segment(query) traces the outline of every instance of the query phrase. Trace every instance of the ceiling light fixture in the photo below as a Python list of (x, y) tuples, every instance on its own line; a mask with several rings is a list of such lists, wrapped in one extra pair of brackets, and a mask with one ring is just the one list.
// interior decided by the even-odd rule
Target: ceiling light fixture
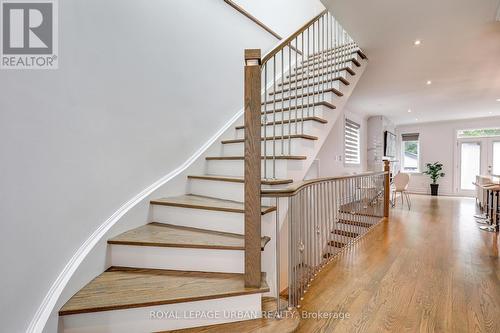
[(498, 102), (500, 102), (500, 98), (499, 98), (495, 100)]
[(408, 109), (408, 113), (411, 113), (413, 111), (410, 109)]
[(417, 121), (420, 119), (416, 118), (414, 119)]
[(431, 85), (432, 83), (431, 79), (430, 81), (429, 79), (426, 83), (427, 85)]
[(414, 45), (417, 46), (421, 45), (421, 40), (418, 39), (414, 41)]

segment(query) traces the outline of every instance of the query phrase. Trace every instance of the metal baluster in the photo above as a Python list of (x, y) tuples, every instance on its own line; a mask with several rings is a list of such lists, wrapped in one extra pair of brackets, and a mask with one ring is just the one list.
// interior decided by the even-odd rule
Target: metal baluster
[(266, 161), (267, 155), (267, 144), (266, 140), (267, 134), (267, 63), (263, 65), (264, 75), (264, 111), (263, 120), (264, 142), (264, 179), (267, 179), (267, 165)]
[[(285, 95), (284, 91), (282, 91), (281, 96), (281, 110), (282, 108), (281, 116), (282, 114), (281, 121), (281, 155), (285, 155), (284, 146), (284, 119), (283, 115), (285, 114)], [(281, 78), (282, 84), (284, 81), (284, 76), (285, 78), (284, 69), (284, 50), (280, 51), (281, 55)]]
[[(328, 242), (332, 233), (330, 213), (331, 213), (330, 204), (330, 189), (329, 184), (330, 186), (330, 181), (326, 181), (324, 185), (325, 191), (325, 201), (326, 205), (325, 217), (326, 215), (325, 222), (325, 237), (327, 244)], [(328, 257), (327, 256), (324, 261), (325, 265), (328, 261)]]
[[(304, 79), (304, 75), (302, 73), (301, 78), (301, 94), (302, 98), (301, 111), (301, 134), (305, 133), (304, 132), (304, 109), (305, 105), (304, 94), (304, 83), (305, 83)], [(304, 40), (304, 32), (301, 33), (302, 58), (302, 62), (304, 62), (305, 57)], [(296, 76), (296, 79), (298, 83), (298, 76)]]
[[(291, 125), (292, 121), (291, 117), (292, 109), (292, 98), (290, 97), (288, 103), (289, 103), (288, 122), (288, 155), (292, 155), (291, 150)], [(292, 47), (291, 41), (288, 45), (288, 53), (289, 57), (288, 66), (288, 76), (289, 80), (288, 85), (288, 90), (289, 96), (291, 96), (292, 92), (291, 83), (291, 63), (292, 59), (291, 54), (291, 45)], [(296, 98), (296, 94), (294, 100), (296, 101), (297, 97)], [(282, 131), (282, 135), (284, 134)]]
[[(314, 83), (316, 79), (316, 69), (313, 62), (312, 70), (313, 76), (313, 81), (312, 90), (313, 96), (312, 94), (313, 102), (313, 107), (312, 114), (313, 118), (315, 116), (315, 112), (316, 96)], [(316, 22), (313, 23), (312, 49), (313, 55), (315, 52), (316, 46), (315, 48), (316, 42), (315, 36), (316, 34)]]
[[(325, 79), (325, 70), (328, 70), (327, 63), (326, 59), (324, 59), (322, 63), (322, 68), (321, 82), (322, 82), (319, 86), (322, 90), (322, 99), (324, 102), (325, 96), (325, 91), (324, 87)], [(321, 39), (321, 49), (324, 56), (325, 49), (324, 47), (325, 45), (325, 17), (328, 15), (326, 14), (322, 16), (321, 21), (322, 32)]]
[[(323, 229), (322, 231), (323, 235), (322, 239), (323, 241), (321, 250), (322, 256), (325, 246), (325, 242), (327, 242), (331, 231), (329, 227), (328, 218), (329, 209), (328, 202), (329, 204), (328, 197), (328, 182), (324, 182), (323, 184), (322, 182), (323, 196), (322, 194), (323, 200), (323, 208), (324, 206), (323, 215)], [(323, 267), (326, 263), (326, 259), (328, 258), (322, 258), (322, 265)]]
[(291, 200), (295, 197), (291, 196), (287, 198), (288, 204), (288, 212), (287, 216), (288, 230), (288, 277), (288, 310), (292, 310), (291, 309), (293, 302), (293, 277), (294, 257), (294, 253), (293, 249), (294, 239), (293, 220), (294, 206)]
[(332, 42), (331, 15), (328, 14), (327, 17), (328, 18), (327, 23), (327, 47), (328, 51), (327, 56), (327, 66), (328, 64), (327, 76), (328, 82), (327, 87), (332, 89), (333, 85), (333, 79), (334, 79), (332, 70), (332, 66), (331, 57), (329, 53), (332, 48), (333, 43)]
[[(303, 290), (304, 284), (304, 278), (303, 276), (304, 270), (300, 270), (300, 267), (305, 268), (305, 233), (304, 229), (305, 221), (305, 216), (304, 195), (304, 191), (301, 191), (299, 195), (300, 195), (300, 213), (299, 226), (300, 226), (299, 230), (300, 242), (299, 246), (300, 254), (300, 266), (297, 267), (299, 275), (299, 283), (298, 287), (299, 291), (299, 300), (302, 301), (303, 300), (304, 288)], [(301, 306), (298, 304), (298, 308)]]
[[(307, 107), (308, 105), (307, 111), (307, 115), (309, 118), (310, 114), (310, 108), (309, 110), (310, 104), (310, 97), (309, 93), (310, 85), (310, 79), (309, 70), (307, 70)], [(307, 53), (309, 56), (310, 52), (310, 28), (308, 28), (307, 31)], [(302, 70), (303, 75), (305, 74), (304, 69), (305, 71), (304, 66)]]
[[(296, 95), (295, 102), (295, 120), (294, 118), (295, 124), (295, 134), (299, 133), (298, 132), (298, 96), (298, 79), (297, 74), (294, 79), (295, 83), (295, 97)], [(299, 67), (298, 66), (298, 52), (295, 52), (295, 68)], [(298, 42), (298, 37), (296, 37), (295, 40), (295, 47), (297, 51), (299, 49)], [(289, 117), (291, 116), (290, 114)]]
[(276, 241), (275, 239), (276, 248), (276, 301), (277, 309), (276, 314), (276, 318), (281, 318), (280, 297), (280, 237), (279, 214), (279, 198), (277, 197), (275, 201), (276, 207), (276, 214), (275, 212), (276, 220)]
[(338, 229), (337, 228), (337, 222), (336, 201), (336, 186), (337, 182), (336, 181), (332, 181), (331, 183), (330, 181), (331, 197), (331, 218), (332, 230)]
[[(276, 135), (276, 55), (274, 55), (273, 58), (273, 137), (277, 136)], [(273, 150), (272, 159), (272, 178), (276, 180), (276, 140), (273, 140), (273, 147), (272, 152)], [(264, 158), (264, 163), (266, 163), (266, 158)], [(283, 111), (281, 116), (283, 117)]]

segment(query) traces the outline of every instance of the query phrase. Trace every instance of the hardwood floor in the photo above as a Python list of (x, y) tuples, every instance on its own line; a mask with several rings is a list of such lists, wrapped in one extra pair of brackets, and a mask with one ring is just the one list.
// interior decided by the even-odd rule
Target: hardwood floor
[[(498, 235), (479, 230), (472, 216), (476, 212), (474, 199), (412, 195), (413, 206), (411, 212), (400, 205), (392, 210), (389, 222), (382, 222), (359, 242), (335, 260), (321, 272), (306, 294), (300, 310), (330, 316), (322, 319), (302, 319), (297, 332), (496, 332), (500, 332), (500, 266), (498, 252), (499, 240)], [(342, 313), (350, 316), (343, 319), (336, 319)]]

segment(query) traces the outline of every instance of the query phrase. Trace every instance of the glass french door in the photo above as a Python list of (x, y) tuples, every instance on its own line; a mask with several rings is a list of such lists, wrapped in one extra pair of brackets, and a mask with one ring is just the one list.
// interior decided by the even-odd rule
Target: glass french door
[(458, 139), (458, 163), (457, 167), (458, 171), (457, 188), (457, 193), (465, 195), (473, 195), (475, 188), (473, 184), (476, 180), (477, 175), (497, 176), (500, 177), (500, 138), (495, 138)]
[(458, 168), (459, 172), (459, 192), (463, 194), (472, 194), (475, 188), (473, 184), (476, 179), (476, 175), (482, 174), (481, 169), (482, 163), (482, 145), (481, 141), (460, 140), (458, 144), (459, 162)]

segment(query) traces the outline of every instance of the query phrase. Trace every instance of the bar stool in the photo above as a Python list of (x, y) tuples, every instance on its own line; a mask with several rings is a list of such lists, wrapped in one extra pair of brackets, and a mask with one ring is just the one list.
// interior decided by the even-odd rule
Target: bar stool
[(487, 199), (485, 213), (486, 213), (484, 217), (475, 215), (476, 218), (478, 219), (477, 222), (484, 225), (479, 227), (481, 230), (491, 232), (499, 232), (500, 206), (500, 185), (494, 184), (477, 184), (487, 192)]

